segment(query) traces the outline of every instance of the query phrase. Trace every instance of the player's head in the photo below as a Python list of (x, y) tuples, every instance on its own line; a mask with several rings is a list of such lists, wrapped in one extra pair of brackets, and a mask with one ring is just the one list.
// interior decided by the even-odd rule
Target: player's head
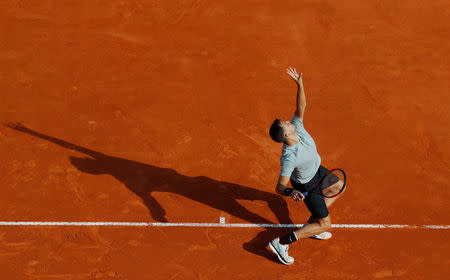
[(280, 143), (285, 142), (290, 136), (294, 134), (295, 136), (295, 125), (291, 123), (288, 121), (282, 121), (279, 119), (275, 119), (271, 126), (269, 130), (269, 133), (273, 141)]

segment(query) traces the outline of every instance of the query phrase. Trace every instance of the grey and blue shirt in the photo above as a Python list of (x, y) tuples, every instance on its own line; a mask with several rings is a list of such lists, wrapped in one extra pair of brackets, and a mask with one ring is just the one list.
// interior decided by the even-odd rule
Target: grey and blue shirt
[(296, 182), (303, 184), (307, 183), (313, 178), (320, 166), (321, 158), (317, 151), (315, 143), (313, 139), (305, 129), (303, 125), (303, 119), (299, 118), (294, 114), (291, 123), (295, 125), (297, 134), (300, 142), (292, 146), (284, 145), (283, 144), (282, 155), (280, 159), (281, 167), (280, 175), (289, 177)]

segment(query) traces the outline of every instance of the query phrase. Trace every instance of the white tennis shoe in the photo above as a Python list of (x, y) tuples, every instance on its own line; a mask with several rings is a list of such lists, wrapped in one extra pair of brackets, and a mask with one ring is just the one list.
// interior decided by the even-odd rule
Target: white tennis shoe
[(280, 244), (280, 242), (279, 238), (276, 238), (269, 242), (269, 246), (271, 249), (277, 256), (282, 263), (288, 265), (292, 264), (294, 262), (294, 258), (288, 255), (288, 253), (289, 245), (286, 245)]
[[(309, 237), (315, 239), (320, 240), (326, 240), (331, 238), (332, 236), (333, 235), (329, 232), (326, 231), (315, 235), (313, 235)], [(305, 223), (303, 226), (303, 227), (307, 225), (309, 223)]]
[(333, 235), (329, 232), (325, 232), (327, 231), (314, 235), (310, 236), (310, 238), (321, 240), (326, 240), (331, 238), (332, 236)]

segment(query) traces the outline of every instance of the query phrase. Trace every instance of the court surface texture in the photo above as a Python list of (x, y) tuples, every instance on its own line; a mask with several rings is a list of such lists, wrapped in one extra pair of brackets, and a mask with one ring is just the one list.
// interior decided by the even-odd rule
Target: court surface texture
[[(166, 1), (26, 1), (1, 1), (0, 7), (0, 279), (219, 279), (446, 279), (450, 275), (449, 142), (450, 20), (449, 1), (312, 1), (206, 1), (202, 0)], [(326, 241), (306, 239), (293, 243), (289, 252), (296, 260), (292, 266), (282, 265), (266, 245), (271, 239), (288, 233), (308, 220), (307, 207), (274, 193), (280, 169), (281, 146), (270, 139), (268, 129), (274, 119), (290, 120), (295, 109), (296, 85), (284, 70), (291, 65), (303, 74), (307, 105), (303, 124), (316, 142), (324, 167), (345, 169), (349, 185), (340, 199), (330, 208), (333, 237)]]

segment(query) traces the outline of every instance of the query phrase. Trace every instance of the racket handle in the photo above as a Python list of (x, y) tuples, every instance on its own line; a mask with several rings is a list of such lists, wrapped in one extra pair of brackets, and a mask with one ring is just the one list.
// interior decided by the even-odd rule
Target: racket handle
[(307, 197), (309, 193), (307, 192), (302, 192), (303, 196), (306, 197)]

